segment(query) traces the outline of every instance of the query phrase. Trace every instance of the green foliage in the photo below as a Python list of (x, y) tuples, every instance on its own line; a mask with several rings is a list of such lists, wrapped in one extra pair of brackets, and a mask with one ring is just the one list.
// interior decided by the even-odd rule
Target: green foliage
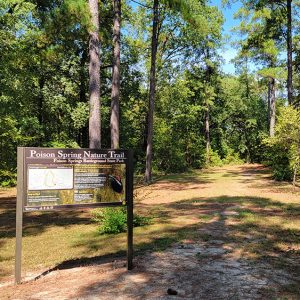
[(227, 76), (223, 78), (221, 83), (222, 101), (217, 109), (218, 116), (216, 117), (218, 121), (219, 129), (215, 148), (216, 146), (223, 160), (227, 156), (236, 153), (236, 157), (248, 162), (257, 162), (261, 161), (262, 149), (261, 145), (263, 136), (267, 129), (267, 109), (266, 104), (263, 100), (261, 95), (264, 91), (256, 80), (253, 75), (247, 74), (245, 69), (239, 77), (231, 76)]
[(274, 179), (281, 181), (286, 180), (291, 180), (293, 172), (290, 166), (289, 160), (288, 153), (284, 147), (275, 144), (266, 140), (265, 161), (266, 164), (269, 165), (272, 169)]
[(15, 171), (4, 170), (0, 170), (0, 186), (3, 187), (11, 187), (16, 185), (17, 178), (16, 173)]
[[(127, 225), (127, 216), (126, 207), (108, 207), (104, 208), (94, 209), (92, 212), (93, 217), (93, 221), (99, 224), (99, 230), (100, 234), (115, 234), (120, 233), (126, 231)], [(133, 227), (144, 226), (150, 224), (150, 218), (134, 214), (133, 221)]]
[(226, 165), (237, 165), (242, 164), (245, 162), (239, 157), (238, 153), (235, 153), (233, 149), (229, 149), (225, 157), (225, 158), (222, 159), (223, 164)]
[[(235, 164), (243, 161), (260, 162), (263, 156), (262, 138), (267, 131), (266, 79), (258, 80), (247, 68), (247, 60), (243, 57), (236, 61), (240, 75), (223, 75), (221, 69), (222, 61), (219, 56), (222, 39), (222, 16), (218, 8), (207, 3), (192, 0), (186, 1), (165, 1), (160, 1), (160, 32), (159, 36), (154, 124), (153, 169), (159, 173), (181, 172), (188, 169), (205, 167), (206, 161), (206, 146), (205, 115), (209, 111), (210, 133), (210, 165)], [(17, 146), (73, 147), (88, 147), (88, 120), (89, 116), (88, 93), (88, 33), (91, 28), (88, 2), (84, 0), (46, 1), (5, 0), (0, 3), (0, 159), (1, 181), (3, 185), (12, 185), (15, 179)], [(134, 8), (123, 2), (121, 73), (120, 144), (122, 148), (133, 148), (135, 155), (135, 170), (139, 173), (144, 171), (147, 124), (148, 78), (150, 51), (152, 10), (147, 8), (150, 2), (141, 1), (147, 5)], [(280, 18), (269, 6), (256, 11), (252, 6), (241, 11), (241, 16), (252, 18), (255, 22), (244, 21), (241, 28), (246, 34), (257, 25), (257, 30), (251, 30), (251, 38), (244, 43), (243, 53), (251, 60), (263, 62), (274, 61), (282, 46), (276, 36), (276, 30), (267, 38), (261, 39), (271, 19)], [(101, 98), (102, 148), (109, 148), (111, 76), (111, 38), (112, 30), (111, 17), (112, 1), (102, 1), (100, 8), (101, 63)], [(276, 62), (275, 66), (264, 65), (259, 75), (264, 76), (275, 75), (280, 79), (286, 76), (283, 67)], [(294, 146), (286, 152), (289, 158), (278, 157), (279, 166), (285, 165), (288, 158), (289, 172), (297, 165)]]
[(136, 227), (145, 226), (151, 224), (151, 220), (150, 217), (143, 216), (135, 214), (134, 213), (133, 220), (133, 226)]
[(126, 222), (127, 217), (125, 208), (121, 207), (115, 207), (117, 208), (111, 207), (113, 208), (109, 207), (108, 208), (96, 209), (92, 211), (94, 221), (100, 224), (99, 228), (99, 232), (102, 234), (114, 234), (118, 233), (123, 232), (126, 230)]
[(226, 152), (226, 154), (222, 159), (218, 152), (211, 149), (209, 153), (209, 163), (207, 166), (207, 167), (211, 166), (212, 167), (220, 167), (224, 165), (236, 165), (243, 164), (244, 162), (239, 156), (239, 154), (233, 151), (235, 150), (232, 149), (227, 147)]
[(219, 155), (217, 151), (210, 150), (209, 157), (209, 166), (215, 167), (218, 166), (223, 166), (223, 162)]
[(275, 136), (271, 138), (264, 139), (268, 150), (266, 155), (268, 163), (270, 164), (273, 170), (275, 178), (281, 180), (291, 180), (294, 175), (294, 180), (299, 174), (300, 148), (300, 111), (290, 106), (286, 107), (282, 107), (279, 112), (277, 123), (275, 127)]

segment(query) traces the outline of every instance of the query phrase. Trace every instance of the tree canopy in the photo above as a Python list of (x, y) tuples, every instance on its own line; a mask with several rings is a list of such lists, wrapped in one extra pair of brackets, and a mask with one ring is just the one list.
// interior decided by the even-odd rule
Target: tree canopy
[[(18, 146), (69, 147), (89, 147), (91, 139), (91, 128), (97, 129), (101, 139), (101, 148), (133, 148), (135, 155), (135, 171), (141, 173), (150, 168), (151, 173), (180, 172), (188, 169), (228, 163), (253, 162), (265, 163), (274, 167), (275, 175), (280, 179), (296, 179), (299, 172), (298, 128), (299, 80), (299, 67), (300, 63), (298, 1), (289, 4), (283, 1), (242, 1), (240, 10), (235, 14), (240, 23), (235, 29), (240, 38), (234, 46), (238, 51), (235, 61), (236, 74), (227, 74), (222, 70), (224, 45), (223, 28), (224, 18), (220, 8), (208, 1), (180, 0), (99, 1), (97, 9), (99, 26), (93, 21), (91, 8), (88, 0), (1, 0), (0, 8), (0, 185), (15, 185), (16, 173), (16, 150)], [(89, 97), (93, 91), (95, 80), (100, 84), (93, 102), (89, 102)], [(92, 58), (90, 37), (94, 35), (94, 49), (100, 53)], [(94, 81), (90, 81), (89, 65), (100, 69), (93, 74)], [(93, 111), (94, 117), (99, 119), (93, 126), (90, 113), (99, 103), (99, 110)], [(151, 162), (146, 167), (146, 153)], [(280, 170), (287, 168), (291, 171), (283, 174)], [(97, 140), (93, 147), (99, 147)], [(148, 175), (147, 182), (152, 180)]]

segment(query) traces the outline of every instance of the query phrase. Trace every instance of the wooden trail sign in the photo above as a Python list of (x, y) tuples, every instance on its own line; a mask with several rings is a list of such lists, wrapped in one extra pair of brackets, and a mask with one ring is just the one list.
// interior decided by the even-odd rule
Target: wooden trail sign
[(116, 206), (127, 205), (127, 268), (132, 270), (133, 242), (133, 154), (131, 150), (74, 149), (46, 148), (32, 148), (18, 147), (18, 154), (16, 228), (15, 283), (21, 283), (22, 228), (23, 226), (23, 212), (36, 211), (88, 208), (102, 206)]

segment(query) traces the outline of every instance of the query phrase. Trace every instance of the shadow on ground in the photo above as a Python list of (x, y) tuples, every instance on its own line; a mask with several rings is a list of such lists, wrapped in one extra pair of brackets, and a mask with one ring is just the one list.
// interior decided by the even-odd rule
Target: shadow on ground
[[(197, 224), (174, 229), (164, 230), (165, 239), (153, 238), (150, 243), (141, 244), (137, 242), (135, 246), (138, 255), (137, 260), (141, 262), (144, 256), (150, 257), (158, 250), (168, 250), (184, 240), (188, 239), (194, 243), (201, 243), (206, 247), (210, 247), (212, 243), (220, 241), (224, 242), (219, 248), (220, 252), (215, 255), (200, 252), (194, 255), (198, 257), (200, 265), (194, 270), (189, 263), (181, 265), (177, 271), (180, 272), (180, 285), (193, 289), (194, 295), (185, 295), (195, 299), (206, 294), (206, 299), (230, 299), (242, 297), (239, 292), (231, 294), (230, 289), (226, 290), (226, 284), (233, 284), (228, 282), (224, 282), (217, 277), (210, 277), (214, 272), (205, 273), (211, 261), (227, 261), (228, 246), (232, 252), (240, 253), (242, 261), (246, 261), (244, 265), (237, 260), (238, 267), (234, 267), (234, 274), (241, 274), (236, 277), (236, 281), (241, 280), (247, 292), (248, 277), (267, 279), (257, 279), (258, 285), (265, 281), (270, 283), (255, 287), (263, 299), (280, 295), (287, 295), (293, 299), (300, 296), (300, 271), (299, 248), (292, 249), (295, 244), (299, 246), (300, 236), (300, 230), (293, 228), (288, 228), (284, 222), (272, 223), (272, 218), (278, 218), (291, 222), (298, 219), (300, 215), (300, 209), (299, 205), (281, 203), (267, 198), (253, 197), (235, 197), (221, 196), (207, 199), (197, 198), (165, 205), (166, 213), (170, 223), (177, 217), (199, 214), (199, 220), (203, 220), (200, 214), (204, 212), (212, 217), (208, 222), (199, 221)], [(79, 296), (86, 297), (94, 293), (107, 292), (107, 285), (112, 284), (117, 287), (116, 283), (131, 280), (123, 295), (128, 299), (142, 299), (150, 296), (155, 298), (157, 289), (163, 288), (162, 292), (167, 297), (166, 290), (167, 284), (171, 285), (172, 281), (166, 283), (164, 275), (169, 272), (172, 266), (162, 265), (159, 271), (153, 271), (151, 267), (151, 258), (148, 266), (146, 261), (131, 274), (118, 273), (112, 275), (115, 277), (99, 282), (95, 282), (82, 288)], [(190, 284), (198, 277), (198, 287)], [(251, 297), (251, 290), (244, 299), (257, 299)], [(244, 268), (241, 273), (235, 268)], [(158, 286), (154, 281), (162, 281)], [(138, 297), (136, 290), (137, 286), (139, 290)], [(279, 246), (286, 244), (286, 248)], [(174, 263), (170, 257), (170, 264)], [(228, 276), (232, 276), (228, 269)], [(256, 279), (252, 279), (254, 286)], [(224, 295), (224, 290), (229, 292)], [(202, 265), (202, 276), (200, 271)], [(157, 236), (161, 235), (157, 231)], [(259, 264), (260, 269), (256, 269)], [(160, 248), (156, 247), (160, 244)]]
[[(79, 210), (74, 211), (68, 210), (69, 211), (33, 212), (27, 212), (23, 214), (23, 234), (24, 236), (40, 234), (45, 231), (47, 227), (54, 226), (71, 226), (75, 224), (91, 224), (91, 218), (88, 212), (89, 211)], [(15, 237), (16, 209), (16, 200), (15, 196), (10, 198), (0, 198), (0, 238), (10, 238)]]
[[(158, 251), (163, 251), (186, 239), (195, 243), (201, 242), (208, 245), (216, 239), (221, 240), (225, 243), (220, 247), (230, 246), (234, 251), (241, 253), (242, 258), (246, 260), (251, 264), (267, 264), (270, 272), (277, 270), (282, 270), (299, 280), (300, 271), (299, 266), (299, 248), (292, 248), (300, 242), (300, 230), (286, 226), (285, 222), (281, 222), (280, 220), (287, 220), (291, 222), (298, 219), (300, 214), (300, 205), (280, 203), (267, 198), (253, 197), (235, 197), (222, 196), (203, 199), (195, 198), (164, 205), (164, 217), (170, 225), (176, 218), (186, 216), (199, 216), (199, 221), (191, 225), (178, 227), (174, 226), (157, 228), (151, 232), (151, 225), (135, 233), (135, 256), (142, 262), (144, 255), (148, 256)], [(43, 273), (39, 277), (59, 269), (67, 269), (90, 264), (102, 264), (125, 257), (125, 252), (120, 251), (104, 256), (100, 256), (70, 260), (66, 261)], [(82, 289), (80, 296), (84, 297), (94, 290), (102, 290), (108, 283), (108, 281), (98, 282)], [(137, 268), (133, 274), (143, 274), (144, 280), (142, 287), (146, 289), (147, 284), (151, 285), (152, 276), (141, 268)], [(87, 254), (97, 245), (96, 239), (86, 240), (80, 245), (85, 247)], [(282, 290), (288, 289), (289, 293), (299, 296), (300, 290), (293, 285), (287, 288), (282, 284)], [(148, 241), (140, 243), (140, 237), (148, 234)], [(225, 254), (221, 253), (213, 259), (226, 259)], [(184, 279), (189, 270), (181, 269), (181, 275)], [(272, 218), (280, 218), (277, 223), (272, 223)], [(124, 280), (122, 273), (119, 278), (113, 278), (113, 280)], [(212, 258), (208, 256), (200, 256), (201, 260)], [(151, 205), (145, 205), (144, 209), (150, 209)], [(212, 218), (203, 219), (203, 215), (210, 216)], [(99, 248), (106, 245), (98, 244)], [(130, 298), (130, 292), (125, 296)], [(154, 221), (160, 223), (159, 218)]]

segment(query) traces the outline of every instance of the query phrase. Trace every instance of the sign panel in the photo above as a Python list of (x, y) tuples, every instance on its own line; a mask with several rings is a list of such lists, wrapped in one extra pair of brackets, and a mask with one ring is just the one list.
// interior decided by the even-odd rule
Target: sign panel
[(126, 170), (128, 166), (127, 150), (73, 149), (35, 148), (24, 148), (24, 176), (26, 188), (24, 206), (24, 211), (39, 210), (46, 210), (66, 208), (77, 206), (98, 206), (106, 204), (122, 204), (126, 198)]
[(65, 149), (43, 148), (32, 148), (18, 147), (17, 174), (17, 196), (16, 219), (15, 275), (15, 284), (21, 283), (22, 236), (23, 224), (23, 211), (62, 209), (101, 206), (114, 206), (126, 204), (127, 208), (127, 267), (130, 271), (133, 267), (133, 152), (130, 150), (108, 150), (86, 149)]

